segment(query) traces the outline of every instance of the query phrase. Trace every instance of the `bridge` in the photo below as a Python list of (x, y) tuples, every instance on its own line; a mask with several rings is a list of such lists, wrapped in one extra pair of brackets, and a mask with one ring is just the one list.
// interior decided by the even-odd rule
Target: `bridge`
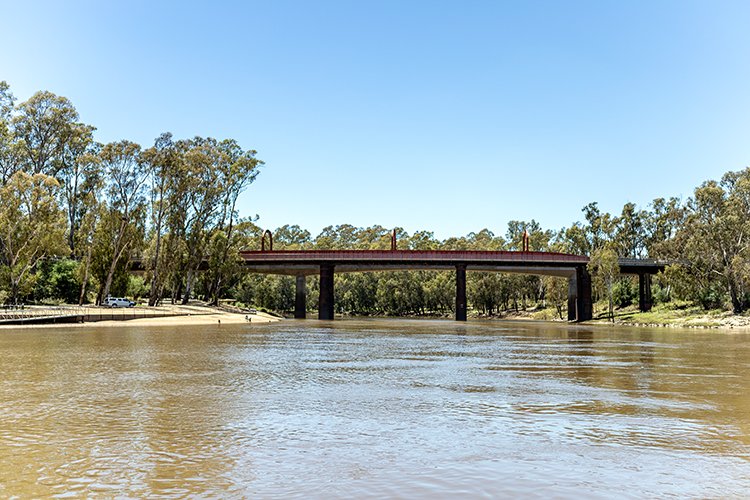
[[(456, 270), (456, 296), (455, 319), (459, 321), (467, 321), (466, 271), (485, 271), (562, 277), (568, 279), (568, 321), (583, 321), (592, 319), (592, 303), (591, 278), (587, 269), (589, 257), (561, 253), (520, 251), (460, 251), (438, 250), (433, 251), (397, 250), (393, 244), (391, 250), (271, 250), (265, 250), (265, 243), (260, 251), (241, 251), (240, 256), (246, 270), (258, 273), (288, 275), (296, 276), (295, 318), (306, 318), (306, 276), (319, 275), (320, 284), (318, 319), (330, 320), (334, 319), (334, 273), (405, 270)], [(620, 273), (628, 275), (637, 275), (639, 279), (639, 308), (644, 312), (652, 307), (651, 276), (665, 269), (665, 262), (649, 259), (619, 259)]]

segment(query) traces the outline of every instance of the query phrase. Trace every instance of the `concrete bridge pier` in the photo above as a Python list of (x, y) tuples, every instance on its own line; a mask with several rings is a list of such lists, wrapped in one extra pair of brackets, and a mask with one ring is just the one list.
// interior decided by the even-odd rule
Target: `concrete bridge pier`
[(318, 319), (323, 320), (334, 320), (334, 265), (328, 264), (320, 264), (320, 288), (318, 314)]
[(458, 264), (456, 267), (456, 306), (455, 311), (456, 317), (456, 321), (466, 321), (467, 319), (466, 281), (466, 264)]
[(592, 319), (593, 315), (591, 279), (590, 274), (585, 266), (576, 266), (576, 272), (569, 279), (568, 304), (568, 321), (574, 321), (578, 322)]
[(645, 273), (639, 273), (639, 310), (642, 312), (650, 311), (653, 305), (653, 300), (651, 288), (651, 274)]
[(306, 319), (306, 277), (303, 275), (297, 275), (296, 278), (296, 285), (295, 306), (294, 319)]

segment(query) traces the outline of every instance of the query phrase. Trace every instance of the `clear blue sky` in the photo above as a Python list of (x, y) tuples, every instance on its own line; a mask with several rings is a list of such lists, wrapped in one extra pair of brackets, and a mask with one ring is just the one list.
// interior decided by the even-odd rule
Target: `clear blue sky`
[(655, 196), (689, 196), (697, 184), (750, 163), (750, 1), (513, 1), (408, 1), (118, 2), (1, 1), (0, 75), (22, 101), (41, 88), (71, 98), (84, 121), (97, 127), (98, 141), (132, 139), (148, 147), (159, 133), (170, 130), (178, 139), (198, 135), (237, 139), (244, 148), (255, 149), (267, 165), (242, 200), (242, 215), (259, 214), (263, 228), (294, 222), (316, 233), (325, 225), (345, 223), (432, 230), (440, 239), (486, 228), (503, 235), (508, 219), (535, 219), (553, 230), (581, 219), (581, 207), (593, 200), (609, 212), (619, 212), (626, 201), (646, 206)]

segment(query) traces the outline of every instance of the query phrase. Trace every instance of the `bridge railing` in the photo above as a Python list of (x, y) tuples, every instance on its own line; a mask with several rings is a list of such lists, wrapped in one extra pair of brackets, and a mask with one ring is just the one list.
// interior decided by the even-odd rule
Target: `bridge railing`
[(476, 261), (490, 260), (505, 261), (552, 261), (582, 263), (588, 263), (588, 257), (570, 254), (547, 252), (480, 251), (468, 250), (315, 250), (280, 250), (278, 251), (241, 251), (240, 255), (247, 261), (253, 260), (266, 261), (284, 260), (289, 261), (308, 260), (336, 260), (340, 261), (361, 260), (407, 260)]

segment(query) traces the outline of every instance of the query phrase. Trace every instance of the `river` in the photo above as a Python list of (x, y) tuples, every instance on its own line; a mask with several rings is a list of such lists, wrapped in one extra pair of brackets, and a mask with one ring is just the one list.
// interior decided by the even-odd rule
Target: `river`
[(592, 327), (525, 322), (453, 322), (452, 321), (383, 320), (289, 321), (266, 325), (219, 325), (208, 327), (76, 327), (0, 331), (0, 496), (260, 497), (265, 498), (469, 497), (588, 498), (676, 496), (681, 497), (745, 497), (750, 489), (750, 334), (693, 330)]

